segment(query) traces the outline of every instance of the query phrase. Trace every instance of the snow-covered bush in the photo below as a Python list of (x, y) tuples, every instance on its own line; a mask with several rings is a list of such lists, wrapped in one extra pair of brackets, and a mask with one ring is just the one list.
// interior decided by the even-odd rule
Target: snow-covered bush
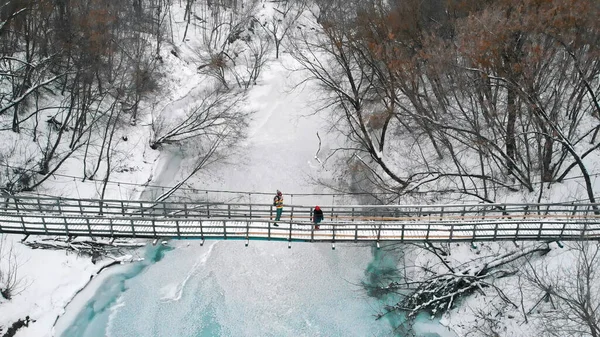
[(22, 280), (19, 276), (18, 271), (19, 266), (12, 242), (8, 242), (5, 235), (0, 234), (0, 300), (4, 299), (9, 300), (18, 293), (23, 290), (21, 286), (22, 284)]

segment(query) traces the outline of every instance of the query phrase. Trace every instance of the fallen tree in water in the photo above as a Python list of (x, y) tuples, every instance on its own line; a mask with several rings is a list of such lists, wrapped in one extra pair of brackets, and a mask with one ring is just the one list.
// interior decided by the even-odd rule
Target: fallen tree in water
[[(546, 242), (531, 246), (519, 248), (501, 255), (488, 257), (483, 260), (472, 261), (454, 268), (447, 263), (442, 263), (443, 269), (435, 272), (432, 268), (423, 268), (419, 276), (413, 280), (406, 278), (401, 281), (395, 281), (380, 287), (380, 291), (399, 293), (403, 298), (395, 305), (386, 307), (384, 311), (377, 316), (378, 319), (391, 312), (402, 311), (406, 313), (408, 317), (413, 318), (420, 312), (427, 312), (433, 316), (440, 315), (451, 308), (460, 299), (476, 291), (485, 294), (485, 288), (493, 289), (506, 302), (516, 307), (492, 281), (495, 279), (513, 275), (517, 272), (518, 268), (511, 265), (512, 262), (536, 253), (546, 254), (551, 250)], [(444, 259), (435, 250), (427, 249), (436, 255), (443, 261)]]
[(124, 255), (125, 250), (140, 248), (146, 245), (147, 243), (130, 241), (126, 240), (86, 239), (56, 238), (44, 238), (37, 240), (26, 240), (22, 243), (33, 249), (48, 249), (74, 251), (78, 254), (89, 256), (92, 258), (92, 262), (96, 263), (97, 259), (103, 256), (109, 256), (111, 257)]

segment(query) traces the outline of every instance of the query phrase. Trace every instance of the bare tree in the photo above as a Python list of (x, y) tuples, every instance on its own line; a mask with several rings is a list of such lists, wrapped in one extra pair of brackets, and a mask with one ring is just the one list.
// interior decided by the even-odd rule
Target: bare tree
[(524, 270), (524, 277), (539, 295), (539, 300), (535, 307), (542, 301), (548, 302), (543, 308), (531, 308), (536, 310), (532, 315), (538, 318), (540, 336), (600, 336), (600, 316), (598, 315), (600, 307), (600, 276), (599, 272), (600, 262), (600, 246), (598, 242), (579, 241), (567, 244), (569, 251), (563, 255), (573, 259), (574, 263), (552, 263), (548, 261), (541, 263), (530, 262)]
[[(598, 25), (588, 14), (569, 21), (555, 20), (552, 13), (557, 10), (571, 16), (570, 5), (558, 0), (554, 6), (536, 7), (535, 2), (528, 2), (517, 12), (509, 2), (495, 2), (463, 7), (452, 2), (442, 5), (426, 1), (409, 1), (395, 4), (374, 0), (348, 4), (339, 8), (323, 4), (317, 20), (321, 26), (298, 34), (301, 40), (293, 42), (293, 55), (323, 89), (322, 108), (334, 110), (332, 126), (349, 140), (328, 157), (339, 160), (340, 173), (353, 176), (352, 185), (345, 188), (370, 190), (369, 186), (399, 196), (450, 193), (493, 203), (499, 190), (534, 190), (534, 183), (560, 181), (565, 175), (559, 173), (569, 157), (574, 159), (565, 172), (577, 166), (582, 173), (590, 201), (595, 201), (588, 170), (582, 159), (599, 146), (595, 138), (598, 123), (593, 121), (588, 128), (584, 121), (595, 115), (597, 95), (587, 82), (599, 72), (596, 52)], [(575, 59), (555, 37), (561, 31), (567, 36), (578, 30), (573, 27), (585, 27), (591, 31), (572, 44), (578, 55)], [(580, 0), (575, 6), (588, 13), (598, 9), (588, 0)]]
[(243, 96), (235, 92), (229, 92), (218, 87), (201, 92), (197, 103), (190, 107), (186, 108), (177, 115), (175, 111), (167, 111), (169, 107), (155, 118), (152, 125), (153, 135), (150, 146), (153, 150), (164, 144), (183, 142), (188, 140), (201, 141), (206, 138), (210, 138), (214, 136), (222, 137), (224, 129), (236, 130), (227, 134), (242, 134), (244, 128), (247, 123), (248, 113), (240, 106)]
[(277, 59), (279, 57), (280, 47), (283, 40), (294, 27), (296, 23), (303, 13), (306, 3), (301, 0), (284, 0), (280, 1), (277, 1), (275, 6), (273, 8), (273, 13), (265, 20), (255, 19), (268, 34), (272, 39), (275, 45), (276, 57)]
[(251, 85), (255, 85), (258, 78), (268, 61), (268, 54), (271, 49), (270, 39), (263, 39), (260, 35), (256, 35), (245, 42), (246, 49), (241, 52), (240, 58), (242, 58), (241, 70), (238, 71), (234, 69), (234, 75), (240, 88), (248, 89)]

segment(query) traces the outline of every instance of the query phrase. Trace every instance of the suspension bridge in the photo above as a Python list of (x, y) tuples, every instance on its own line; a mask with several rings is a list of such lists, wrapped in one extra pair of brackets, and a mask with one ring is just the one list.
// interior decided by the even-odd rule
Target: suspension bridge
[(0, 232), (9, 234), (127, 238), (170, 239), (227, 240), (245, 240), (247, 245), (250, 240), (271, 240), (294, 242), (370, 242), (395, 241), (417, 242), (438, 241), (446, 242), (463, 241), (471, 242), (484, 241), (531, 241), (600, 240), (600, 216), (597, 204), (581, 203), (525, 204), (389, 205), (321, 205), (325, 218), (318, 230), (311, 222), (313, 207), (300, 205), (286, 205), (281, 219), (275, 223), (275, 209), (271, 204), (243, 203), (154, 201), (107, 200), (28, 196), (5, 196), (0, 201)]

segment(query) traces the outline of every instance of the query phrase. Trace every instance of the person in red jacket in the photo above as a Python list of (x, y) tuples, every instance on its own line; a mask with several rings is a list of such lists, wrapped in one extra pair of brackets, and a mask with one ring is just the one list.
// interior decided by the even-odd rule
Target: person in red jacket
[(315, 229), (319, 229), (320, 227), (319, 223), (324, 220), (324, 217), (323, 212), (320, 208), (319, 206), (315, 206), (315, 208), (313, 214), (312, 220), (315, 225)]

